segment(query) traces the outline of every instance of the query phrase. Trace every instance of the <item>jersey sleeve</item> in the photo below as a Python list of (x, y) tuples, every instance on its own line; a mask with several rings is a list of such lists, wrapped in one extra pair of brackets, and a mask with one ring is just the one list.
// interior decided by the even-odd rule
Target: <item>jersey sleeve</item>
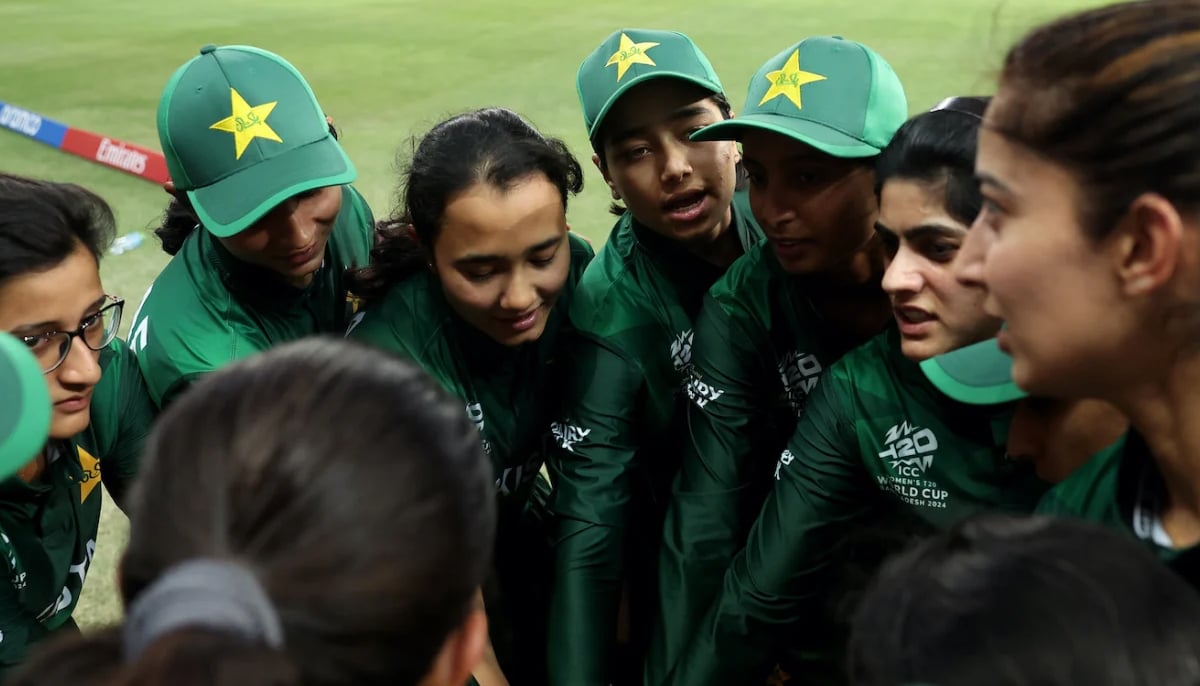
[[(9, 579), (0, 580), (0, 683), (4, 682), (25, 660), (33, 644), (47, 636), (50, 632), (23, 607)], [(0, 565), (0, 569), (8, 572), (9, 568)]]
[(103, 380), (112, 384), (104, 399), (110, 406), (109, 415), (103, 419), (115, 428), (100, 458), (102, 479), (106, 489), (120, 507), (124, 510), (124, 496), (136, 476), (145, 439), (149, 435), (156, 411), (135, 358), (127, 346), (119, 340), (114, 343), (115, 356), (104, 372)]
[(861, 465), (852, 424), (843, 415), (833, 383), (826, 380), (817, 386), (805, 413), (776, 467), (776, 482), (748, 536), (745, 548), (733, 559), (714, 598), (680, 656), (667, 683), (677, 686), (724, 685), (744, 682), (747, 675), (762, 667), (778, 646), (779, 635), (804, 616), (823, 595), (831, 553), (848, 527), (866, 513), (870, 482)]
[[(772, 380), (763, 375), (756, 337), (731, 316), (719, 302), (709, 296), (696, 322), (682, 444), (682, 460), (666, 515), (658, 566), (659, 609), (646, 667), (647, 684), (661, 684), (712, 599), (733, 556), (740, 549), (755, 513), (747, 510), (747, 494), (753, 475), (751, 454), (756, 442), (750, 434), (754, 417), (762, 412), (761, 397)], [(772, 458), (778, 456), (778, 446), (774, 446)]]
[(400, 334), (392, 324), (392, 319), (383, 302), (358, 313), (351, 321), (344, 336), (349, 339), (401, 356), (410, 357), (408, 350), (405, 346)]
[(640, 367), (602, 342), (581, 336), (573, 341), (566, 388), (564, 415), (552, 427), (553, 439), (548, 460), (554, 486), (552, 508), (557, 520), (554, 587), (551, 603), (548, 655), (551, 683), (559, 686), (607, 684), (611, 652), (616, 639), (616, 624), (625, 559), (625, 534), (633, 484), (631, 477), (638, 441), (635, 432), (635, 419), (645, 381)]

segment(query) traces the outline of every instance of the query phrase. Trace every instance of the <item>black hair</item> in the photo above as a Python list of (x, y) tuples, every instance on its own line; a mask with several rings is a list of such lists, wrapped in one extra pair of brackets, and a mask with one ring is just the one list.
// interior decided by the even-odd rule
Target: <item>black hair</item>
[(569, 196), (582, 190), (583, 176), (580, 164), (561, 140), (543, 136), (527, 121), (511, 110), (496, 107), (476, 110), (452, 117), (436, 125), (415, 144), (402, 183), (402, 210), (398, 215), (381, 222), (377, 228), (379, 239), (371, 254), (371, 265), (349, 272), (351, 291), (368, 300), (380, 298), (390, 286), (423, 268), (439, 234), (446, 206), (453, 195), (479, 182), (505, 190), (533, 174), (542, 173), (558, 189), (565, 209)]
[[(200, 224), (198, 216), (185, 192), (179, 190), (172, 198), (165, 210), (159, 226), (152, 231), (160, 241), (163, 251), (167, 254), (173, 256), (180, 250), (185, 240)], [(328, 127), (330, 134), (335, 140), (339, 140), (339, 133), (332, 123), (328, 123)]]
[(49, 644), (11, 683), (133, 684), (182, 686), (261, 684), (413, 685), (419, 682), (449, 637), (477, 607), (476, 594), (489, 568), (496, 522), (491, 466), (462, 407), (416, 365), (371, 348), (340, 339), (317, 337), (286, 344), (229, 366), (202, 379), (163, 413), (147, 442), (138, 482), (131, 495), (129, 544), (121, 567), (120, 592), (127, 606), (170, 569), (190, 559), (213, 558), (242, 564), (258, 579), (282, 624), (283, 646), (277, 649), (220, 630), (187, 626), (158, 636), (134, 662), (123, 660), (120, 628)]
[(110, 206), (96, 194), (75, 184), (53, 182), (0, 173), (0, 282), (22, 274), (48, 270), (61, 263), (81, 244), (99, 261), (113, 239), (115, 232), (115, 220)]
[[(602, 172), (607, 172), (608, 164), (604, 149), (607, 140), (608, 130), (603, 123), (590, 142), (599, 162), (599, 167)], [(732, 119), (733, 113), (731, 104), (723, 93), (713, 93), (709, 97), (717, 106), (724, 120)], [(736, 175), (735, 190), (742, 190), (747, 186), (748, 177), (743, 166), (739, 160), (736, 166)], [(609, 207), (610, 214), (618, 217), (623, 215), (627, 209), (620, 203), (614, 200)]]
[(855, 616), (849, 648), (850, 681), (857, 686), (895, 686), (901, 684), (996, 686), (1069, 686), (1193, 686), (1200, 681), (1200, 595), (1129, 535), (1080, 520), (992, 515), (966, 521), (891, 560), (871, 586)]
[(945, 208), (952, 217), (967, 225), (972, 224), (981, 209), (982, 197), (974, 172), (975, 157), (982, 112), (990, 99), (985, 97), (960, 97), (947, 100), (933, 110), (917, 115), (905, 122), (875, 161), (876, 195), (880, 196), (884, 183), (893, 178), (907, 179), (940, 185), (943, 190)]

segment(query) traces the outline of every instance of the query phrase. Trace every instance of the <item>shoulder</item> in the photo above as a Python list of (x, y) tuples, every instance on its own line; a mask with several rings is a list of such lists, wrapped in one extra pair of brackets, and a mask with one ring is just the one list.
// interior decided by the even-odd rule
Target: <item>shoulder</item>
[(771, 295), (777, 288), (777, 283), (781, 277), (780, 270), (773, 268), (773, 255), (769, 244), (761, 243), (752, 247), (732, 264), (722, 276), (714, 283), (709, 292), (709, 299), (729, 313), (748, 310), (755, 311), (767, 308)]
[(1122, 437), (1118, 442), (1094, 455), (1067, 478), (1048, 491), (1043, 497), (1037, 508), (1038, 513), (1074, 516), (1097, 521), (1109, 520), (1117, 505), (1117, 494), (1120, 469), (1127, 437)]
[(655, 268), (651, 260), (643, 259), (632, 229), (630, 216), (627, 212), (616, 224), (608, 240), (588, 266), (576, 288), (571, 308), (571, 319), (575, 328), (581, 332), (603, 335), (655, 322), (654, 304), (657, 300), (654, 296), (659, 281), (653, 273)]
[(410, 357), (419, 357), (422, 350), (443, 338), (443, 330), (449, 315), (443, 299), (431, 275), (421, 270), (394, 284), (382, 298), (372, 303), (355, 317), (345, 336), (388, 351), (405, 354)]

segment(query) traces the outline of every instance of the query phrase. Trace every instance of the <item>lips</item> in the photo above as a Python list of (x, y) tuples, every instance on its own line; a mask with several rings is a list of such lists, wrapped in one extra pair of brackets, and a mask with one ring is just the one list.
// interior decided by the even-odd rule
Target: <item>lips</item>
[(672, 222), (685, 223), (695, 221), (704, 215), (708, 204), (708, 196), (702, 189), (677, 193), (670, 196), (662, 205), (663, 212)]
[(533, 328), (537, 321), (539, 312), (541, 308), (539, 307), (516, 317), (509, 317), (497, 318), (506, 328), (510, 328), (515, 333), (519, 333), (527, 331)]
[(920, 308), (909, 306), (894, 306), (893, 310), (895, 319), (902, 335), (906, 337), (920, 337), (928, 334), (937, 320), (936, 316)]
[(77, 395), (57, 402), (53, 405), (57, 411), (68, 413), (76, 413), (87, 409), (90, 404), (90, 394), (86, 395)]
[(780, 261), (786, 262), (799, 261), (811, 248), (814, 242), (809, 239), (784, 238), (767, 237)]
[(298, 251), (294, 251), (283, 256), (282, 259), (290, 264), (297, 266), (303, 265), (312, 260), (316, 252), (317, 245), (315, 243)]

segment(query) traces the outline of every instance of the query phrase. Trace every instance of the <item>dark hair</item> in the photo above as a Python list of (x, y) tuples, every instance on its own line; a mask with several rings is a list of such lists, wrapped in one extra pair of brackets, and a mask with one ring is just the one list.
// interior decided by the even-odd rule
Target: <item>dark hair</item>
[(1200, 100), (1194, 96), (1200, 87), (1200, 4), (1192, 0), (1151, 0), (1121, 3), (1069, 15), (1033, 30), (1008, 52), (1001, 74), (999, 94), (988, 114), (986, 126), (1068, 169), (1082, 185), (1084, 194), (1079, 203), (1080, 221), (1091, 236), (1105, 237), (1139, 194), (1154, 191), (1186, 210), (1196, 208), (1200, 194)]
[[(173, 256), (178, 253), (187, 237), (199, 226), (200, 222), (190, 200), (184, 192), (180, 191), (175, 194), (164, 211), (160, 225), (152, 231), (160, 241), (163, 251), (167, 254)], [(331, 122), (328, 126), (330, 134), (336, 141), (339, 137), (339, 133)]]
[(0, 282), (22, 274), (50, 269), (61, 263), (81, 244), (99, 261), (115, 235), (115, 222), (112, 210), (104, 200), (92, 192), (77, 185), (38, 180), (0, 172)]
[(381, 222), (377, 228), (379, 240), (372, 251), (370, 266), (350, 272), (350, 289), (357, 295), (369, 300), (381, 297), (393, 283), (399, 282), (423, 267), (440, 231), (445, 210), (451, 196), (476, 184), (485, 183), (505, 191), (534, 173), (544, 174), (558, 189), (565, 209), (569, 195), (582, 191), (583, 179), (581, 165), (561, 140), (544, 136), (517, 113), (503, 108), (486, 108), (454, 116), (436, 125), (416, 143), (404, 175), (400, 215)]
[(115, 683), (89, 675), (119, 672), (121, 684), (414, 684), (426, 673), (448, 635), (462, 624), (488, 571), (495, 525), (494, 496), (490, 466), (462, 406), (413, 364), (341, 339), (311, 338), (278, 347), (207, 376), (164, 413), (148, 441), (130, 512), (131, 528), (119, 586), (127, 607), (167, 570), (185, 561), (208, 557), (243, 564), (260, 582), (282, 622), (283, 648), (276, 650), (215, 630), (193, 628), (164, 633), (136, 661), (120, 667), (96, 668), (121, 659), (120, 633), (55, 642), (27, 666), (24, 683)]
[(1193, 686), (1200, 681), (1200, 596), (1139, 543), (1127, 535), (1080, 520), (992, 515), (968, 521), (918, 545), (889, 562), (871, 586), (855, 616), (849, 648), (850, 680), (857, 686), (878, 686), (917, 683), (982, 686), (1058, 685)]
[[(607, 172), (608, 166), (604, 148), (609, 133), (607, 125), (603, 124), (591, 140), (592, 149), (599, 161), (599, 167), (602, 172)], [(724, 120), (730, 119), (733, 115), (732, 107), (724, 93), (715, 93), (708, 96), (717, 106)], [(748, 177), (743, 166), (739, 160), (736, 166), (736, 176), (735, 189), (740, 190), (746, 187)], [(623, 215), (627, 209), (620, 203), (613, 200), (609, 207), (610, 214), (618, 217)]]
[(885, 182), (894, 178), (914, 180), (942, 186), (945, 208), (952, 217), (969, 226), (979, 213), (982, 202), (979, 185), (975, 177), (974, 166), (982, 112), (990, 98), (979, 97), (949, 99), (941, 107), (915, 116), (904, 123), (875, 161), (876, 196), (880, 195)]

